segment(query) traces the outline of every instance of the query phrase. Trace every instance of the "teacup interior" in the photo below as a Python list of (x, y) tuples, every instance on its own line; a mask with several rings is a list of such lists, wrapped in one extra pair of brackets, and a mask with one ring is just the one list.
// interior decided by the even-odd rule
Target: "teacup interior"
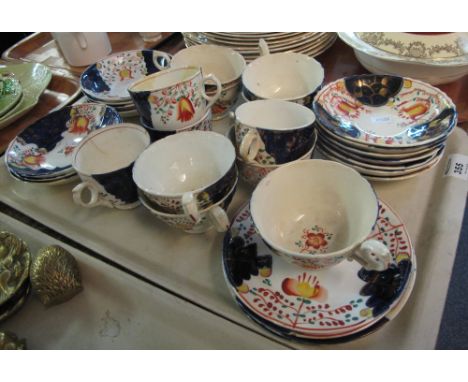
[(278, 54), (271, 54), (260, 57), (248, 65), (243, 74), (243, 82), (249, 91), (262, 98), (287, 99), (291, 99), (303, 97), (315, 91), (322, 84), (324, 77), (324, 72), (322, 66), (314, 59), (301, 54), (291, 53), (280, 53)]
[(214, 183), (225, 175), (232, 166), (235, 160), (235, 152), (232, 143), (226, 138), (220, 134), (211, 132), (191, 131), (176, 134), (153, 143), (141, 156), (136, 162), (134, 170), (134, 179), (138, 187), (146, 192), (158, 195), (179, 195), (185, 192), (199, 190)]
[(133, 127), (120, 126), (118, 127), (110, 127), (97, 131), (77, 149), (74, 163), (74, 167), (81, 173), (92, 175), (108, 173), (128, 166), (135, 161), (140, 154), (150, 144), (148, 134), (141, 128), (137, 126)]
[(240, 123), (250, 127), (255, 127), (264, 129), (279, 130), (290, 130), (310, 126), (315, 120), (315, 115), (310, 109), (298, 104), (290, 102), (278, 100), (260, 100), (244, 103), (235, 110), (236, 118)]
[(135, 92), (144, 91), (152, 91), (166, 88), (191, 79), (201, 70), (195, 67), (183, 67), (185, 68), (169, 69), (165, 70), (151, 75), (143, 78), (129, 87), (129, 91)]
[(278, 249), (293, 253), (311, 254), (336, 252), (358, 244), (370, 233), (376, 219), (378, 208), (376, 196), (370, 184), (355, 171), (334, 162), (318, 160), (299, 161), (293, 165), (281, 167), (268, 175), (258, 186), (254, 192), (251, 202), (252, 217), (261, 235), (269, 244)]
[(221, 83), (227, 83), (240, 77), (245, 67), (245, 62), (241, 55), (233, 50), (218, 46), (202, 45), (195, 46), (179, 51), (173, 58), (171, 62), (171, 67), (178, 67), (192, 65), (201, 67), (204, 74), (212, 73), (219, 79)]

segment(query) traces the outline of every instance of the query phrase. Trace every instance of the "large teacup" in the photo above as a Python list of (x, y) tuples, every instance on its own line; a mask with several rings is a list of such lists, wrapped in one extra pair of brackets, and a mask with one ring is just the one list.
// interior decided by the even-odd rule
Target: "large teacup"
[(244, 161), (267, 165), (282, 164), (296, 160), (304, 156), (311, 148), (315, 140), (314, 129), (315, 116), (312, 110), (304, 106), (291, 102), (276, 100), (258, 100), (245, 103), (238, 107), (235, 112), (235, 129), (236, 145), (239, 155)]
[(196, 222), (200, 221), (200, 211), (216, 203), (223, 198), (236, 182), (238, 177), (235, 161), (235, 150), (229, 139), (218, 133), (206, 131), (190, 131), (169, 136), (155, 142), (142, 153), (136, 162), (133, 171), (133, 179), (146, 198), (156, 205), (160, 211), (171, 214), (186, 214)]
[[(220, 119), (224, 117), (235, 104), (238, 98), (241, 87), (241, 76), (246, 66), (245, 59), (237, 52), (231, 48), (213, 45), (197, 45), (182, 50), (174, 55), (171, 62), (171, 67), (180, 67), (192, 65), (201, 67), (203, 72), (213, 74), (220, 80), (222, 87), (222, 91), (220, 97), (212, 108), (214, 119)], [(216, 92), (216, 88), (211, 84), (207, 86), (207, 94), (211, 95)]]
[(391, 262), (391, 254), (386, 246), (375, 240), (366, 240), (376, 222), (378, 214), (378, 199), (370, 183), (357, 172), (349, 167), (331, 161), (317, 160), (303, 160), (284, 165), (267, 175), (258, 185), (253, 193), (250, 204), (252, 219), (262, 239), (272, 251), (287, 261), (306, 268), (316, 269), (336, 265), (345, 259), (356, 260), (367, 269), (379, 271), (387, 269)]
[[(221, 93), (221, 85), (219, 81), (213, 74), (203, 75), (201, 69), (197, 67), (182, 67), (169, 69), (144, 77), (131, 85), (128, 90), (138, 111), (146, 125), (150, 125), (157, 130), (171, 131), (180, 129), (200, 120), (218, 99)], [(205, 91), (205, 84), (209, 80), (216, 84), (216, 93), (212, 96), (208, 96)]]

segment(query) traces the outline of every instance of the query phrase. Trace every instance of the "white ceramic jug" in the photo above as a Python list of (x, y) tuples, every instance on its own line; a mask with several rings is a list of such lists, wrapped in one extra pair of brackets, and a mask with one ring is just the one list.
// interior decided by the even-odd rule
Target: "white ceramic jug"
[(108, 55), (112, 49), (107, 33), (103, 32), (53, 32), (52, 34), (67, 62), (73, 66), (84, 66), (92, 64)]

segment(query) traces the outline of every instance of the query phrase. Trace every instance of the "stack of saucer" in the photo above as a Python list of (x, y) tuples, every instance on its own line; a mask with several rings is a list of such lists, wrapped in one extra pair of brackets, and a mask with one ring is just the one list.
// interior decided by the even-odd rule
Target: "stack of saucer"
[(248, 63), (259, 57), (260, 53), (258, 46), (259, 39), (264, 39), (268, 44), (271, 53), (291, 52), (302, 53), (312, 57), (319, 55), (332, 46), (337, 37), (336, 33), (322, 32), (291, 32), (246, 33), (236, 32), (229, 33), (219, 32), (188, 32), (183, 33), (185, 43), (187, 47), (204, 44), (210, 44), (230, 47), (243, 55)]
[(132, 50), (118, 53), (105, 58), (90, 66), (84, 71), (80, 79), (80, 85), (82, 91), (90, 102), (102, 103), (113, 107), (119, 112), (122, 117), (130, 117), (138, 115), (127, 89), (135, 81), (145, 76), (159, 71), (168, 67), (170, 62), (170, 58), (166, 53), (152, 50)]
[(28, 127), (15, 138), (7, 148), (5, 158), (6, 166), (11, 176), (17, 180), (36, 184), (55, 185), (66, 183), (75, 179), (76, 173), (72, 167), (71, 162), (72, 153), (81, 140), (92, 131), (114, 124), (123, 122), (120, 116), (113, 108), (105, 105), (88, 103), (70, 106), (49, 114)]
[[(212, 131), (212, 107), (221, 95), (222, 85), (216, 76), (212, 74), (204, 75), (201, 68), (197, 66), (183, 66), (168, 69), (142, 78), (129, 86), (128, 91), (140, 116), (140, 123), (148, 132), (152, 141), (157, 140), (178, 133), (195, 130)], [(213, 93), (207, 94), (205, 87), (206, 83), (213, 84)]]
[(2, 249), (2, 254), (0, 257), (0, 322), (4, 320), (19, 310), (24, 303), (30, 290), (29, 272), (31, 257), (28, 248), (25, 242), (12, 233), (0, 231), (0, 246)]
[(248, 184), (255, 185), (269, 173), (286, 164), (301, 160), (311, 159), (317, 139), (317, 134), (314, 127), (315, 115), (309, 108), (296, 103), (279, 100), (257, 100), (242, 104), (235, 110), (235, 125), (230, 132), (230, 138), (236, 148), (237, 154), (237, 161), (240, 175)]
[(440, 160), (443, 155), (447, 138), (457, 124), (457, 115), (455, 106), (448, 96), (438, 89), (426, 83), (408, 78), (385, 75), (358, 75), (337, 80), (327, 85), (317, 94), (313, 106), (316, 115), (319, 135), (318, 148), (325, 157), (347, 165), (355, 169), (370, 180), (383, 181), (390, 181), (410, 178), (434, 167)]

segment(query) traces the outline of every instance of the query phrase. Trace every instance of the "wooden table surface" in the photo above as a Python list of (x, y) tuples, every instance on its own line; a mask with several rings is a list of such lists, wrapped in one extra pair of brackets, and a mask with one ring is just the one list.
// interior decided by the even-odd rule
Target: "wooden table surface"
[[(356, 60), (353, 50), (338, 38), (333, 46), (328, 50), (315, 58), (324, 66), (326, 83), (345, 76), (367, 73), (369, 72)], [(41, 96), (39, 104), (25, 116), (6, 128), (0, 131), (0, 154), (4, 151), (11, 140), (24, 129), (32, 123), (46, 115), (57, 104), (50, 99), (50, 94), (46, 93)], [(459, 115), (459, 126), (468, 132), (468, 76), (464, 76), (461, 80), (448, 84), (437, 86), (448, 94), (456, 104)], [(126, 49), (150, 48), (149, 43), (144, 43), (138, 34), (129, 32), (117, 33), (109, 33), (114, 53)], [(153, 48), (173, 54), (185, 47), (181, 33), (164, 32), (164, 40)], [(18, 59), (21, 54), (28, 54), (18, 43), (15, 50), (10, 49)], [(68, 74), (77, 78), (86, 67), (78, 68), (73, 67)], [(44, 44), (51, 37), (44, 34)], [(60, 82), (60, 77), (53, 79)], [(64, 86), (68, 85), (65, 80)]]

